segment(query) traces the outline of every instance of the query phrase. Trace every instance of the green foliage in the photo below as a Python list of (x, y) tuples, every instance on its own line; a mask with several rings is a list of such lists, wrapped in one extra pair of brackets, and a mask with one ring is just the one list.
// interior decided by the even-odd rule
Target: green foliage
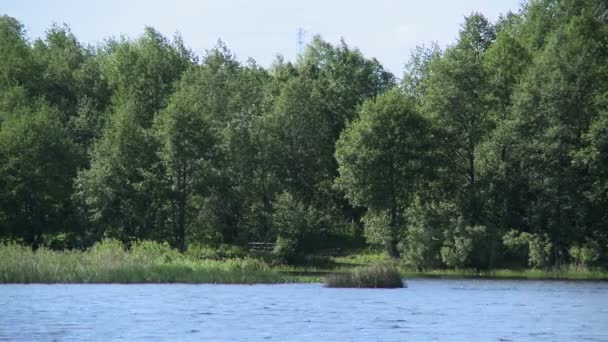
[(276, 202), (273, 207), (273, 225), (277, 228), (278, 235), (275, 247), (274, 253), (280, 260), (289, 261), (295, 257), (299, 247), (299, 241), (308, 227), (307, 222), (306, 209), (302, 203), (298, 201), (289, 193), (283, 193), (277, 197)]
[(19, 108), (6, 117), (0, 130), (0, 209), (1, 227), (5, 229), (5, 234), (20, 237), (36, 248), (41, 244), (42, 234), (58, 228), (64, 223), (69, 212), (69, 197), (72, 191), (72, 179), (75, 174), (76, 164), (76, 149), (73, 143), (66, 138), (65, 131), (60, 122), (57, 111), (41, 102), (33, 108)]
[(200, 260), (207, 259), (219, 260), (230, 259), (244, 258), (246, 256), (246, 252), (241, 247), (233, 245), (220, 244), (219, 246), (214, 246), (197, 243), (190, 243), (185, 253), (189, 258), (198, 259)]
[(494, 31), (490, 23), (479, 13), (467, 17), (460, 33), (458, 43), (445, 51), (441, 57), (433, 58), (428, 65), (430, 76), (424, 79), (421, 86), (423, 94), (422, 105), (423, 110), (436, 126), (444, 128), (448, 139), (440, 145), (447, 159), (451, 172), (447, 186), (454, 189), (452, 196), (461, 209), (466, 220), (473, 224), (480, 224), (481, 207), (479, 197), (477, 147), (486, 137), (492, 126), (488, 110), (489, 100), (487, 93), (490, 88), (488, 84), (488, 73), (483, 67), (483, 55), (494, 40)]
[(516, 231), (511, 231), (503, 237), (503, 241), (506, 247), (520, 255), (527, 255), (528, 265), (534, 268), (545, 268), (549, 267), (553, 245), (549, 240), (546, 235), (532, 234), (525, 232), (521, 233)]
[(482, 226), (466, 226), (461, 216), (455, 223), (456, 227), (452, 230), (445, 231), (445, 236), (444, 245), (441, 249), (441, 254), (442, 260), (448, 267), (461, 268), (469, 265), (474, 250), (480, 251), (479, 243), (483, 238), (486, 233), (486, 227)]
[(405, 218), (406, 224), (402, 247), (402, 256), (406, 264), (410, 267), (418, 269), (435, 268), (440, 267), (442, 262), (441, 255), (441, 249), (444, 238), (444, 231), (449, 231), (452, 227), (452, 218), (458, 215), (457, 209), (454, 204), (446, 202), (430, 203), (425, 203), (417, 196), (407, 210)]
[(599, 260), (601, 253), (601, 248), (600, 244), (596, 241), (589, 241), (581, 246), (572, 246), (569, 250), (569, 255), (579, 267), (587, 267), (592, 266)]
[(0, 68), (0, 90), (3, 92), (12, 87), (24, 86), (28, 88), (34, 85), (36, 82), (37, 73), (39, 69), (32, 58), (31, 53), (25, 33), (25, 28), (16, 19), (3, 14), (0, 18), (0, 58), (3, 62)]
[(345, 129), (337, 143), (335, 156), (338, 162), (339, 176), (336, 180), (336, 185), (345, 192), (346, 196), (353, 204), (368, 207), (371, 213), (367, 220), (370, 226), (368, 234), (375, 243), (379, 234), (384, 236), (384, 243), (392, 256), (397, 256), (396, 245), (401, 225), (403, 211), (420, 185), (432, 174), (433, 147), (431, 143), (433, 134), (428, 122), (414, 110), (412, 103), (398, 90), (392, 90), (372, 101), (366, 101), (360, 108), (358, 118)]
[(390, 217), (386, 212), (382, 211), (377, 211), (369, 210), (362, 219), (364, 226), (364, 236), (367, 242), (370, 244), (378, 246), (385, 246), (387, 238), (390, 237)]
[[(148, 240), (144, 240), (142, 241), (136, 241), (132, 243), (129, 250), (130, 256), (139, 263), (168, 263), (174, 260), (179, 260), (182, 256), (167, 243), (160, 243)], [(112, 244), (120, 244), (117, 240), (112, 240)], [(102, 240), (102, 244), (106, 244), (108, 240)]]
[[(555, 269), (607, 266), (608, 182), (608, 30), (605, 0), (531, 0), (517, 13), (508, 13), (493, 24), (476, 12), (465, 19), (456, 42), (442, 49), (434, 45), (414, 51), (400, 85), (378, 62), (343, 42), (333, 45), (316, 36), (293, 64), (280, 58), (267, 70), (251, 60), (241, 64), (222, 42), (199, 58), (186, 48), (180, 36), (169, 39), (150, 27), (137, 39), (112, 38), (95, 47), (84, 46), (66, 25), (52, 25), (43, 37), (30, 41), (22, 24), (7, 15), (0, 19), (0, 239), (56, 250), (84, 249), (110, 237), (82, 255), (85, 260), (106, 254), (122, 266), (113, 268), (99, 260), (92, 262), (106, 270), (96, 275), (89, 266), (74, 263), (76, 252), (57, 253), (43, 248), (40, 255), (57, 261), (41, 279), (61, 279), (59, 271), (86, 279), (142, 279), (144, 272), (156, 280), (202, 279), (194, 262), (245, 257), (247, 243), (276, 241), (275, 257), (282, 262), (326, 263), (327, 257), (309, 258), (303, 254), (331, 248), (336, 254), (353, 247), (383, 247), (391, 256), (418, 270), (445, 266), (459, 268), (534, 267), (535, 275)], [(24, 254), (28, 269), (44, 267), (42, 261)], [(87, 270), (82, 273), (62, 268), (60, 261)]]
[(96, 244), (85, 252), (77, 251), (54, 251), (40, 247), (35, 253), (29, 248), (13, 243), (0, 245), (0, 283), (176, 283), (274, 283), (287, 281), (284, 277), (270, 270), (266, 264), (258, 260), (247, 258), (227, 259), (223, 261), (191, 259), (164, 244), (148, 241), (136, 242), (129, 252), (119, 241), (106, 239)]
[(550, 258), (553, 245), (546, 236), (533, 235), (529, 241), (529, 265), (536, 268), (547, 268), (550, 264)]
[(530, 237), (529, 233), (522, 233), (516, 230), (511, 230), (503, 236), (503, 244), (507, 251), (509, 258), (515, 261), (520, 264), (528, 264), (529, 238)]
[(204, 113), (199, 112), (193, 103), (193, 99), (185, 96), (180, 91), (172, 97), (168, 107), (156, 116), (155, 129), (155, 137), (160, 146), (157, 153), (160, 161), (159, 173), (160, 183), (165, 186), (161, 191), (162, 198), (167, 200), (165, 206), (169, 208), (168, 220), (175, 233), (176, 244), (183, 252), (186, 248), (186, 231), (193, 221), (194, 213), (203, 209), (196, 205), (195, 197), (204, 195), (213, 175), (212, 164), (215, 154), (213, 150), (216, 139), (210, 128), (210, 122), (205, 118)]

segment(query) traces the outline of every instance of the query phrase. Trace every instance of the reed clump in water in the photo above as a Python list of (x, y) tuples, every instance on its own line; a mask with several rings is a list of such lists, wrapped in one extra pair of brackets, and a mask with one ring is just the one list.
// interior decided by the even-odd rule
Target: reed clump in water
[(361, 268), (357, 268), (353, 270), (342, 273), (334, 274), (327, 277), (325, 285), (328, 287), (345, 288), (401, 288), (406, 287), (406, 283), (403, 280), (397, 268), (390, 265), (385, 265), (377, 264)]

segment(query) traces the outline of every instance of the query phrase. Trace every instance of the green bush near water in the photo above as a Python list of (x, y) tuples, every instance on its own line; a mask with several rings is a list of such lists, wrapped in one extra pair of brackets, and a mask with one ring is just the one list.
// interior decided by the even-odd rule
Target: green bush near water
[(357, 268), (351, 271), (331, 275), (326, 278), (326, 287), (347, 288), (403, 288), (405, 285), (397, 268), (389, 265), (381, 265), (377, 264), (362, 268)]
[(222, 260), (197, 259), (180, 253), (165, 244), (147, 241), (134, 243), (130, 250), (126, 250), (122, 244), (115, 240), (104, 240), (85, 251), (53, 251), (42, 247), (33, 253), (30, 248), (15, 244), (0, 245), (0, 283), (246, 283), (279, 283), (287, 281), (283, 276), (269, 268), (264, 262), (250, 258), (234, 258)]

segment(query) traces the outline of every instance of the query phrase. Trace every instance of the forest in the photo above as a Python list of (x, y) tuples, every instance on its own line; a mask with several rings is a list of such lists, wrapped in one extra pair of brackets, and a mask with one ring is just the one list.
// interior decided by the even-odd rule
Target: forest
[(150, 241), (166, 243), (182, 253), (196, 246), (247, 246), (253, 242), (274, 243), (274, 256), (289, 264), (302, 255), (329, 249), (375, 248), (415, 269), (458, 268), (558, 268), (566, 265), (608, 267), (608, 4), (602, 0), (529, 0), (515, 13), (503, 14), (495, 23), (476, 12), (464, 18), (455, 43), (444, 48), (432, 43), (413, 50), (400, 76), (388, 72), (376, 58), (369, 58), (343, 40), (336, 45), (315, 36), (293, 63), (280, 57), (265, 69), (253, 60), (239, 61), (222, 41), (199, 57), (180, 36), (166, 37), (150, 26), (137, 38), (111, 37), (93, 46), (81, 43), (67, 25), (52, 25), (42, 38), (32, 40), (18, 19), (3, 14), (0, 23), (0, 242), (60, 250), (84, 250), (105, 239), (116, 239), (128, 246)]

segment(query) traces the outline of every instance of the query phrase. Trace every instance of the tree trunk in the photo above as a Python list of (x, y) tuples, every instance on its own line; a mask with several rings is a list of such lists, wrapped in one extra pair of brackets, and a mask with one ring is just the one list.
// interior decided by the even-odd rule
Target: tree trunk
[(476, 191), (475, 151), (475, 147), (473, 139), (470, 135), (468, 139), (467, 162), (467, 170), (469, 181), (468, 187), (469, 195), (468, 193), (469, 207), (469, 224), (474, 225), (478, 223), (478, 207)]
[(401, 256), (397, 248), (398, 240), (398, 235), (399, 221), (397, 213), (397, 210), (395, 206), (389, 210), (390, 219), (389, 228), (389, 238), (387, 242), (387, 249), (389, 256), (393, 259), (397, 259)]
[(186, 166), (182, 165), (180, 171), (178, 175), (178, 208), (177, 229), (178, 247), (183, 253), (186, 249), (185, 236), (185, 232), (187, 197), (186, 178), (187, 180)]

